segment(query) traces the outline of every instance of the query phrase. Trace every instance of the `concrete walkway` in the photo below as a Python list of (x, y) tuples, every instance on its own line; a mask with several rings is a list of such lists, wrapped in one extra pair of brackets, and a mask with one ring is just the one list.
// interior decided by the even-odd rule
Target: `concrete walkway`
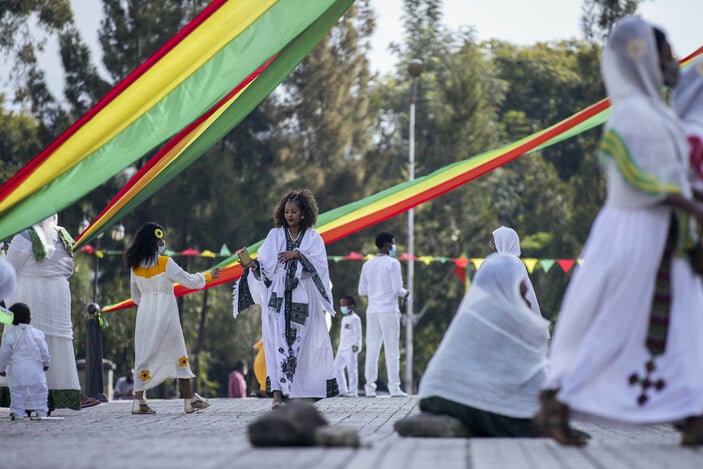
[(315, 404), (331, 424), (352, 427), (358, 431), (363, 444), (361, 448), (252, 448), (247, 438), (247, 424), (270, 409), (270, 399), (213, 399), (211, 408), (196, 414), (184, 414), (182, 400), (154, 400), (149, 403), (157, 410), (157, 415), (130, 415), (131, 401), (117, 401), (78, 411), (58, 410), (53, 414), (65, 419), (53, 421), (9, 421), (7, 409), (0, 409), (0, 467), (41, 469), (46, 468), (231, 468), (323, 469), (334, 468), (443, 469), (464, 468), (481, 469), (564, 468), (639, 469), (671, 469), (703, 468), (703, 451), (679, 447), (679, 434), (669, 426), (617, 427), (581, 422), (576, 425), (594, 437), (585, 449), (564, 448), (547, 439), (442, 439), (402, 438), (393, 431), (393, 422), (417, 411), (415, 397), (393, 398), (381, 396), (377, 398), (334, 398), (321, 401)]

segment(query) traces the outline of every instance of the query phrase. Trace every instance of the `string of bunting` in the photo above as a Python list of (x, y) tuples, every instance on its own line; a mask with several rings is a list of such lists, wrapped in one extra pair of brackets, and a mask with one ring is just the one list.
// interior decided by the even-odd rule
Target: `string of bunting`
[[(477, 270), (486, 258), (470, 258), (463, 256), (455, 258), (443, 256), (412, 256), (403, 252), (398, 259), (402, 262), (413, 260), (428, 265), (432, 263), (444, 263), (451, 262), (455, 264), (456, 268), (465, 269), (472, 265)], [(576, 263), (581, 264), (583, 259), (553, 259), (521, 258), (529, 273), (533, 273), (538, 266), (546, 273), (556, 264), (561, 268), (564, 273), (568, 273)], [(209, 258), (228, 257), (233, 255), (225, 243), (217, 253), (208, 249), (200, 251), (191, 247), (181, 251), (174, 251), (166, 250), (164, 254), (173, 257), (204, 257)], [(328, 259), (333, 262), (350, 261), (363, 261), (373, 258), (373, 254), (363, 254), (354, 250), (345, 255), (328, 255)], [(123, 250), (104, 250), (96, 249), (90, 245), (86, 245), (80, 248), (80, 252), (90, 255), (95, 255), (102, 259), (104, 256), (123, 255)]]

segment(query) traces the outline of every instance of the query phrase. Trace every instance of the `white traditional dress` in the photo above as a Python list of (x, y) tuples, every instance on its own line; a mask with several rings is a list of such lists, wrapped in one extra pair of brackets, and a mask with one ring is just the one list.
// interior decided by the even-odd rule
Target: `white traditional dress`
[(190, 289), (201, 289), (212, 279), (209, 273), (199, 273), (191, 274), (182, 269), (175, 261), (166, 256), (159, 256), (152, 261), (131, 270), (131, 293), (133, 301), (138, 305), (135, 332), (135, 365), (134, 392), (143, 391), (156, 387), (168, 378), (189, 379), (194, 377), (190, 367), (188, 356), (179, 317), (177, 304), (173, 289), (175, 281)]
[[(14, 236), (8, 249), (6, 260), (16, 269), (17, 285), (14, 293), (4, 299), (8, 307), (17, 302), (26, 303), (30, 309), (33, 327), (44, 333), (53, 364), (46, 374), (49, 391), (48, 406), (52, 409), (63, 408), (80, 409), (80, 387), (75, 358), (71, 313), (71, 294), (68, 279), (73, 274), (73, 260), (71, 249), (73, 241), (64, 228), (57, 226), (57, 218), (55, 215), (32, 227)], [(6, 395), (0, 387), (0, 405), (6, 404)]]
[[(252, 274), (248, 271), (234, 286), (234, 317), (255, 303), (262, 305), (262, 330), (266, 363), (268, 391), (280, 390), (286, 396), (297, 398), (320, 398), (331, 397), (339, 393), (335, 377), (332, 347), (325, 319), (325, 311), (333, 311), (326, 251), (323, 239), (314, 229), (309, 228), (301, 232), (299, 238), (293, 243), (285, 228), (272, 228), (258, 251), (259, 270)], [(301, 259), (295, 259), (282, 263), (278, 261), (278, 254), (290, 250), (298, 250)]]
[(698, 58), (685, 69), (681, 74), (673, 95), (673, 108), (683, 122), (685, 132), (689, 142), (689, 161), (692, 186), (703, 193), (703, 58)]
[(537, 395), (545, 377), (547, 362), (547, 346), (549, 334), (549, 322), (529, 310), (520, 293), (520, 283), (527, 280), (527, 271), (523, 263), (513, 255), (496, 253), (488, 256), (476, 274), (473, 283), (461, 303), (437, 350), (428, 364), (419, 386), (420, 399), (438, 397), (466, 406), (513, 418), (531, 418), (538, 409)]
[(10, 412), (22, 417), (27, 409), (36, 410), (39, 416), (48, 416), (48, 390), (46, 376), (44, 368), (50, 365), (50, 356), (44, 334), (27, 323), (14, 326), (9, 326), (0, 348), (0, 371), (7, 371), (11, 397)]
[(692, 195), (687, 176), (686, 143), (680, 123), (664, 101), (661, 90), (663, 81), (652, 26), (639, 18), (628, 18), (616, 23), (602, 58), (602, 73), (612, 104), (612, 113), (604, 129), (600, 150), (607, 175), (608, 192), (605, 205), (596, 217), (583, 251), (583, 265), (575, 272), (565, 295), (551, 346), (547, 389), (560, 389), (557, 399), (579, 412), (629, 423), (651, 423), (666, 422), (701, 414), (703, 407), (703, 296), (700, 277), (694, 274), (685, 255), (683, 244), (689, 233), (686, 217), (661, 202), (669, 194)]
[[(520, 244), (520, 240), (516, 231), (503, 225), (492, 232), (497, 253), (507, 253), (519, 258), (521, 254)], [(532, 284), (528, 276), (526, 281), (527, 291), (526, 298), (530, 303), (530, 307), (532, 311), (541, 316), (541, 312), (537, 298)]]

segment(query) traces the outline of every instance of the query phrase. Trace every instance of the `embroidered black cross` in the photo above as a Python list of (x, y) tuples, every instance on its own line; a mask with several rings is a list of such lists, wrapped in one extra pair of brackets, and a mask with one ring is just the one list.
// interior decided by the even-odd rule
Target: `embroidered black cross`
[(636, 372), (631, 374), (629, 378), (629, 383), (631, 386), (640, 385), (642, 391), (637, 400), (639, 406), (643, 406), (649, 399), (647, 393), (652, 388), (657, 391), (660, 391), (664, 389), (666, 385), (666, 381), (661, 378), (655, 380), (652, 375), (656, 368), (653, 358), (646, 362), (645, 367), (646, 372), (642, 378)]

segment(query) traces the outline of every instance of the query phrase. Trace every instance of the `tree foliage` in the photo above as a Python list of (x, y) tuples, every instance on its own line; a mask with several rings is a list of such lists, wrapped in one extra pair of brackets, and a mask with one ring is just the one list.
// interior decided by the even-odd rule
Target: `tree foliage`
[[(368, 67), (369, 40), (376, 22), (370, 0), (358, 1), (276, 91), (231, 132), (190, 167), (122, 220), (129, 234), (121, 245), (104, 236), (101, 247), (121, 251), (142, 223), (152, 219), (166, 225), (169, 248), (217, 249), (225, 243), (233, 250), (263, 238), (272, 225), (271, 212), (282, 192), (303, 186), (312, 189), (323, 212), (383, 190), (407, 180), (412, 80), (406, 71), (410, 60), (421, 59), (424, 70), (416, 80), (415, 171), (417, 177), (515, 140), (554, 123), (605, 96), (598, 68), (599, 46), (591, 42), (624, 13), (633, 11), (639, 1), (584, 1), (584, 16), (591, 24), (589, 41), (571, 41), (520, 46), (496, 40), (479, 42), (470, 28), (452, 32), (443, 23), (440, 0), (405, 0), (403, 10), (404, 34), (392, 48), (397, 58), (397, 69), (384, 76), (373, 75)], [(99, 31), (102, 64), (98, 63), (74, 23), (70, 1), (10, 0), (0, 3), (0, 50), (16, 65), (13, 100), (21, 103), (22, 112), (0, 112), (0, 177), (5, 180), (159, 48), (208, 3), (194, 0), (102, 0), (103, 16)], [(594, 157), (599, 132), (593, 131), (521, 158), (415, 209), (415, 249), (416, 255), (485, 257), (491, 232), (500, 225), (515, 227), (523, 241), (523, 256), (541, 258), (577, 258), (595, 213), (603, 200), (605, 183)], [(261, 337), (260, 317), (253, 315), (231, 319), (231, 290), (225, 286), (179, 299), (181, 318), (199, 393), (222, 396), (231, 366), (239, 359), (253, 360), (251, 345)], [(454, 275), (454, 263), (415, 264), (415, 312), (422, 312), (416, 325), (414, 370), (417, 383), (450, 322), (464, 293), (464, 283)], [(71, 282), (77, 355), (84, 355), (85, 305), (91, 301), (96, 258), (78, 253)], [(375, 253), (374, 236), (380, 230), (394, 232), (401, 252), (407, 247), (407, 218), (403, 214), (327, 246), (328, 254)], [(111, 314), (104, 344), (105, 355), (123, 369), (133, 361), (134, 309)], [(129, 297), (129, 272), (118, 255), (100, 258), (97, 302), (108, 305)], [(60, 214), (62, 224), (74, 233), (83, 214), (93, 217), (112, 197), (136, 168), (130, 168)], [(538, 270), (531, 276), (546, 316), (556, 316), (568, 277), (554, 268), (547, 274)], [(47, 40), (58, 40), (65, 81), (62, 97), (52, 96), (37, 57)], [(361, 263), (330, 263), (335, 298), (355, 294)], [(178, 262), (189, 271), (202, 271), (212, 267), (208, 258), (178, 258)], [(334, 319), (331, 334), (336, 347), (339, 319)]]

